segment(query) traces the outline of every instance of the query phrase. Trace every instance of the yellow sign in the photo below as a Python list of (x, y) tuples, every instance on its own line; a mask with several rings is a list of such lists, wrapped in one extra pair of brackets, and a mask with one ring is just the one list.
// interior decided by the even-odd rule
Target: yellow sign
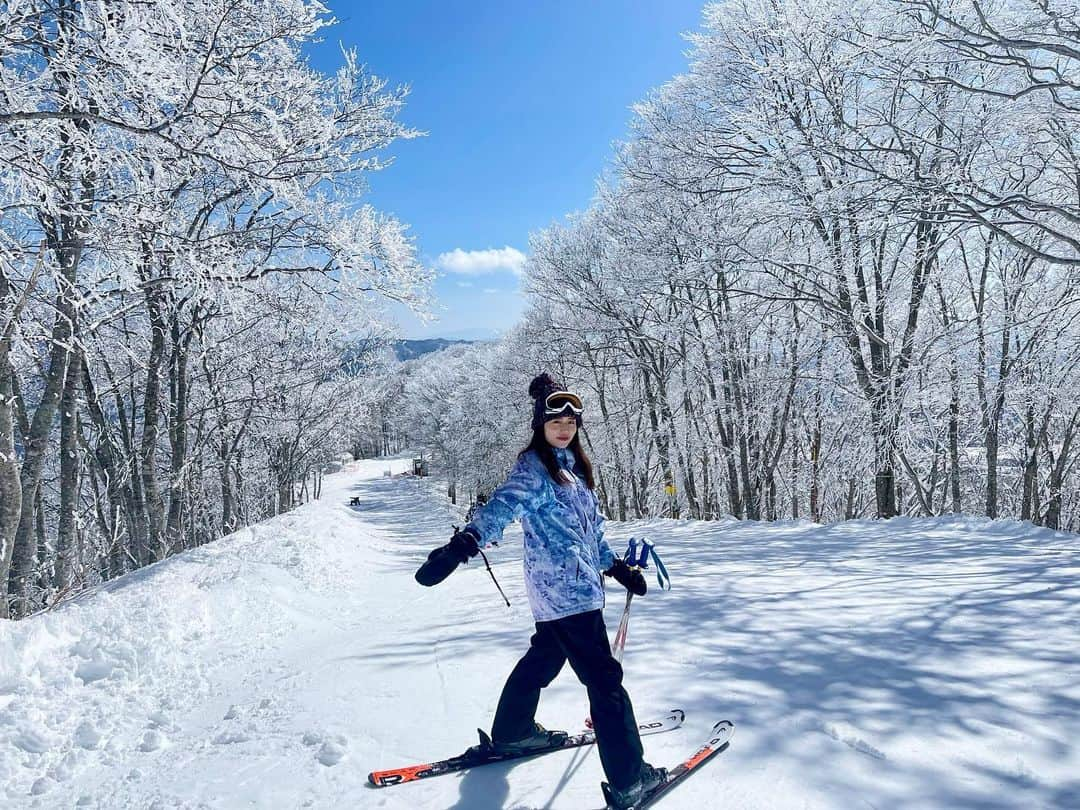
[(669, 497), (673, 497), (676, 493), (676, 489), (674, 485), (669, 484), (665, 486), (665, 492)]

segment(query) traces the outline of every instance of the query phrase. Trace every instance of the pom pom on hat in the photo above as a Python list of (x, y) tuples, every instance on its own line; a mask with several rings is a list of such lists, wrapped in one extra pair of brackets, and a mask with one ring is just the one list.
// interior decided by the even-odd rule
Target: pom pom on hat
[(530, 397), (535, 400), (540, 399), (544, 399), (552, 392), (560, 389), (559, 384), (552, 379), (547, 373), (542, 373), (534, 378), (531, 382), (528, 389)]

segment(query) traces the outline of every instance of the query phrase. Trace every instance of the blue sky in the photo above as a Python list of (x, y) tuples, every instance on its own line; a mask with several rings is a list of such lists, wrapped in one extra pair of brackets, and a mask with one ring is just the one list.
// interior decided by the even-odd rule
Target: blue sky
[(424, 263), (439, 268), (435, 289), (437, 322), (427, 327), (404, 312), (396, 314), (406, 337), (488, 337), (515, 324), (524, 306), (513, 266), (528, 249), (528, 234), (589, 205), (598, 175), (612, 154), (611, 143), (623, 137), (630, 119), (629, 105), (686, 68), (684, 32), (698, 28), (703, 0), (537, 0), (533, 2), (442, 2), (410, 0), (366, 4), (327, 0), (339, 24), (327, 30), (324, 42), (309, 49), (313, 65), (328, 72), (342, 63), (340, 46), (354, 47), (373, 73), (412, 90), (401, 120), (428, 136), (393, 146), (394, 165), (372, 177), (368, 201), (409, 224)]

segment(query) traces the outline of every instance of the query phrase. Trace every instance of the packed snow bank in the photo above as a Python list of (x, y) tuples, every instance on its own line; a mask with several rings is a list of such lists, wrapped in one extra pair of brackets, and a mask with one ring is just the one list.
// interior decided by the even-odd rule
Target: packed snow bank
[[(520, 574), (520, 532), (515, 528), (490, 559), (514, 606), (506, 610), (482, 566), (471, 564), (436, 589), (420, 589), (410, 576), (428, 548), (445, 540), (458, 514), (424, 482), (382, 474), (406, 469), (408, 460), (359, 463), (327, 480), (323, 500), (127, 577), (50, 613), (0, 627), (0, 795), (4, 807), (157, 808), (311, 807), (448, 808), (599, 808), (601, 772), (595, 751), (584, 750), (381, 790), (364, 785), (367, 771), (455, 754), (474, 741), (476, 726), (489, 726), (502, 681), (525, 648), (532, 628)], [(607, 525), (613, 546), (644, 533), (656, 542), (672, 573), (674, 590), (635, 600), (626, 655), (626, 681), (640, 720), (678, 706), (689, 713), (684, 730), (645, 739), (648, 758), (661, 765), (681, 757), (713, 720), (728, 716), (738, 725), (731, 749), (663, 801), (669, 808), (1080, 808), (1080, 545), (1077, 537), (1010, 522), (965, 519), (899, 520), (834, 525), (646, 522)], [(586, 711), (584, 691), (567, 670), (545, 694), (538, 718), (549, 727), (580, 728)], [(607, 616), (613, 629), (623, 601), (613, 589)]]

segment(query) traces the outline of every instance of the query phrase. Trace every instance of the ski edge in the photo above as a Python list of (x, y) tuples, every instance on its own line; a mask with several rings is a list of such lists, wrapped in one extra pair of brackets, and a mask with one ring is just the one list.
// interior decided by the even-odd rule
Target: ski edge
[[(591, 729), (578, 734), (569, 736), (565, 742), (557, 746), (523, 754), (501, 757), (485, 761), (473, 762), (464, 761), (468, 751), (458, 756), (443, 760), (372, 772), (368, 776), (368, 785), (373, 788), (383, 788), (499, 762), (507, 762), (530, 758), (558, 751), (590, 745), (595, 742), (595, 734)], [(643, 722), (638, 725), (639, 733), (643, 736), (671, 731), (680, 727), (685, 720), (685, 711), (681, 709), (671, 709), (663, 717), (656, 720)], [(487, 735), (480, 731), (481, 738)]]

